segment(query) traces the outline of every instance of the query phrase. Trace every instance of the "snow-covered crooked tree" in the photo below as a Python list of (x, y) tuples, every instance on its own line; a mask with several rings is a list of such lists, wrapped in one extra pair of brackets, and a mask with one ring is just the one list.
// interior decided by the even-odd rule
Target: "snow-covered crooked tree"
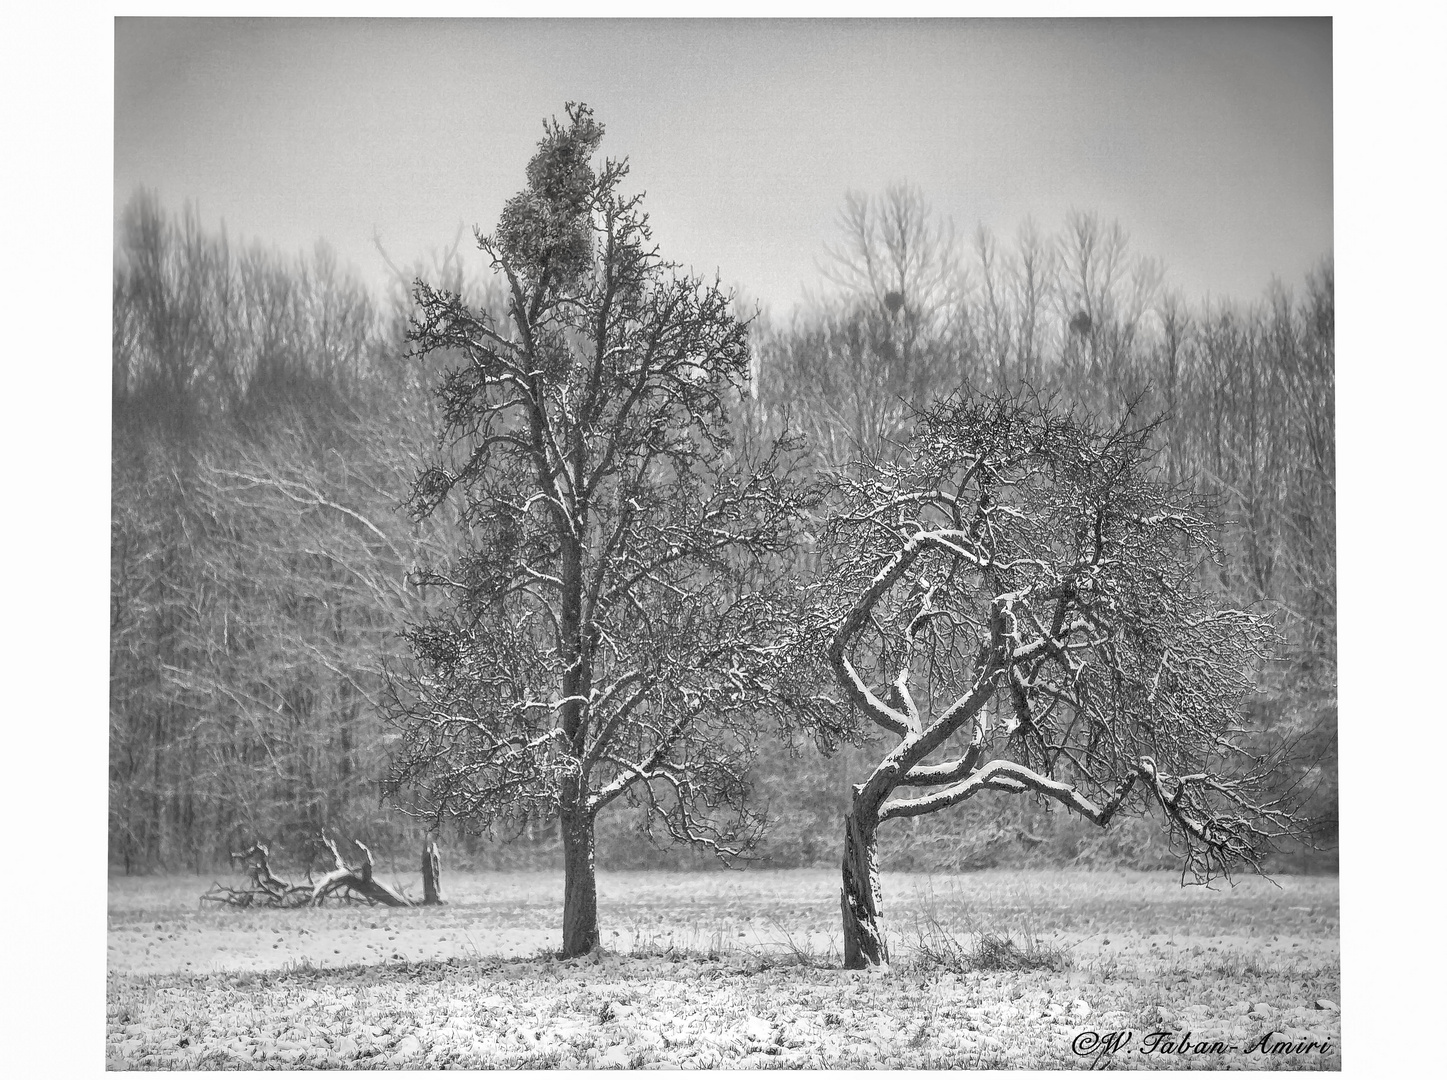
[(761, 716), (796, 717), (785, 638), (797, 628), (785, 579), (799, 525), (814, 496), (788, 478), (793, 445), (786, 437), (757, 446), (735, 419), (750, 372), (747, 327), (733, 315), (731, 297), (659, 258), (639, 197), (621, 193), (627, 162), (592, 163), (604, 133), (588, 106), (568, 105), (566, 122), (547, 123), (522, 191), (506, 203), (496, 230), (478, 242), (507, 287), (509, 316), (499, 325), (453, 296), (419, 283), (413, 337), (418, 352), (452, 359), (438, 389), (443, 420), (434, 461), (419, 475), (408, 502), (414, 518), (454, 513), (470, 540), (452, 564), (424, 569), (419, 579), (447, 601), (406, 632), (415, 660), (393, 679), (390, 712), (402, 735), (388, 790), (410, 810), (437, 820), (453, 815), (479, 828), (558, 820), (565, 859), (563, 956), (585, 953), (598, 942), (594, 856), (594, 819), (619, 801), (642, 806), (661, 836), (736, 855), (756, 836), (761, 817), (749, 804), (748, 768)]
[(1251, 691), (1253, 669), (1272, 644), (1273, 630), (1266, 614), (1222, 606), (1203, 590), (1199, 562), (1213, 551), (1212, 525), (1202, 496), (1165, 482), (1151, 467), (1152, 425), (1132, 416), (1105, 428), (1031, 397), (947, 399), (921, 416), (910, 443), (889, 462), (867, 460), (845, 481), (823, 542), (815, 653), (855, 712), (888, 734), (890, 749), (854, 793), (846, 820), (841, 897), (846, 967), (888, 963), (878, 871), (878, 831), (883, 822), (952, 808), (987, 790), (1042, 797), (1105, 827), (1120, 813), (1161, 813), (1183, 851), (1186, 871), (1201, 879), (1242, 866), (1252, 870), (1273, 840), (1296, 830), (1292, 806), (1273, 789), (1273, 762), (1252, 752), (1241, 706)]

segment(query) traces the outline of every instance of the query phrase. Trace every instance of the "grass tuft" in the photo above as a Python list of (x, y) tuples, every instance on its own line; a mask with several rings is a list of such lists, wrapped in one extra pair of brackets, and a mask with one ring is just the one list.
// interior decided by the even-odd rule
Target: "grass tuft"
[(826, 969), (839, 967), (842, 963), (842, 956), (831, 934), (829, 947), (821, 950), (817, 948), (806, 938), (797, 937), (786, 927), (771, 915), (769, 920), (783, 938), (782, 955), (783, 966)]
[(916, 922), (916, 939), (913, 950), (916, 966), (928, 970), (942, 969), (958, 974), (975, 971), (1062, 971), (1069, 965), (1069, 954), (1065, 948), (1045, 942), (1029, 928), (1022, 930), (1018, 941), (1009, 933), (970, 930), (962, 934), (949, 930), (932, 914), (926, 913)]

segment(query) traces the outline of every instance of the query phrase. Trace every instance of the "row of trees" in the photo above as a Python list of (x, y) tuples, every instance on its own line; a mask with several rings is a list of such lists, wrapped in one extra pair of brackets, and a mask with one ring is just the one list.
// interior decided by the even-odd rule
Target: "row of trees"
[(1111, 418), (1130, 402), (1145, 413), (1165, 415), (1152, 441), (1169, 479), (1225, 496), (1217, 521), (1232, 557), (1218, 583), (1233, 594), (1286, 601), (1304, 665), (1328, 662), (1335, 649), (1334, 280), (1329, 261), (1308, 277), (1301, 298), (1274, 284), (1263, 303), (1245, 312), (1227, 301), (1191, 307), (1178, 292), (1166, 289), (1160, 265), (1133, 252), (1124, 229), (1088, 213), (1071, 213), (1060, 233), (1049, 236), (1028, 220), (1007, 246), (982, 227), (968, 251), (911, 186), (895, 186), (877, 199), (851, 195), (839, 224), (845, 241), (830, 249), (825, 271), (841, 288), (835, 296), (760, 334), (756, 396), (766, 416), (787, 412), (800, 424), (820, 466), (838, 470), (863, 450), (902, 441), (927, 404), (965, 385), (979, 391), (1012, 392), (1024, 386)]
[[(622, 162), (592, 163), (603, 129), (582, 106), (548, 128), (520, 192), (482, 245), (501, 287), (464, 298), (454, 250), (416, 295), (412, 359), (397, 361), (400, 311), (346, 308), (354, 287), (307, 264), (238, 256), (183, 222), (126, 231), (117, 276), (117, 443), (113, 576), (112, 845), (119, 859), (209, 861), (250, 832), (301, 840), (327, 826), (376, 835), (400, 828), (377, 807), (375, 781), (435, 826), (456, 819), (512, 837), (556, 836), (568, 870), (564, 947), (578, 952), (597, 940), (592, 871), (597, 823), (633, 821), (651, 835), (740, 853), (758, 838), (762, 806), (785, 820), (786, 856), (840, 851), (840, 820), (849, 815), (844, 905), (854, 961), (881, 961), (872, 828), (971, 801), (1032, 792), (1103, 824), (1122, 809), (1158, 812), (1206, 870), (1255, 855), (1267, 834), (1290, 830), (1269, 805), (1297, 775), (1245, 767), (1264, 750), (1235, 733), (1242, 672), (1275, 688), (1244, 717), (1258, 734), (1299, 726), (1330, 747), (1334, 733), (1334, 605), (1305, 591), (1334, 565), (1303, 531), (1331, 485), (1330, 276), (1312, 284), (1310, 304), (1189, 314), (1152, 293), (1150, 266), (1130, 262), (1122, 234), (1083, 217), (1052, 242), (1028, 229), (1010, 254), (981, 241), (974, 270), (908, 189), (850, 204), (835, 270), (840, 298), (753, 340), (718, 287), (683, 276), (659, 257)], [(271, 345), (246, 337), (247, 276), (262, 265), (294, 300)], [(1257, 601), (1286, 595), (1292, 633), (1285, 658), (1262, 659)], [(313, 360), (324, 311), (359, 310), (360, 347)], [(1161, 395), (1216, 403), (1213, 426), (1194, 407), (1146, 424)], [(756, 751), (772, 739), (806, 752), (785, 775)], [(950, 394), (965, 381), (992, 394), (988, 409)], [(1326, 441), (1306, 468), (1290, 440)], [(1217, 566), (1192, 554), (1220, 540), (1230, 555)], [(865, 720), (895, 743), (882, 759)], [(855, 743), (831, 761), (808, 751)], [(306, 393), (264, 394), (289, 379)], [(410, 520), (390, 511), (406, 491)], [(1224, 391), (1202, 371), (1228, 372)]]
[(192, 211), (172, 220), (143, 192), (128, 206), (120, 233), (114, 304), (111, 625), (110, 843), (112, 859), (125, 867), (211, 866), (261, 833), (298, 842), (341, 827), (353, 835), (392, 836), (397, 825), (378, 805), (375, 780), (386, 762), (377, 711), (384, 664), (396, 651), (395, 628), (423, 599), (406, 578), (433, 538), (396, 517), (396, 492), (410, 479), (429, 403), (390, 359), (374, 303), (325, 250), (291, 261), (202, 232)]
[(311, 256), (288, 261), (257, 245), (234, 249), (225, 233), (207, 234), (191, 206), (175, 221), (166, 216), (153, 194), (142, 190), (130, 201), (120, 224), (113, 302), (112, 405), (118, 427), (159, 424), (175, 435), (198, 432), (208, 419), (263, 417), (280, 402), (318, 404), (343, 397), (378, 370), (377, 311), (365, 289), (339, 268), (333, 251), (320, 242)]

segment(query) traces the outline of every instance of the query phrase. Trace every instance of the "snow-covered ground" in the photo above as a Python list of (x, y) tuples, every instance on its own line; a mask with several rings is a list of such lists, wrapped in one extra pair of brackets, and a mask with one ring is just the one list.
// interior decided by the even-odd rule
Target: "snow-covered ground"
[[(743, 872), (599, 874), (603, 955), (562, 963), (548, 957), (560, 942), (561, 876), (553, 873), (447, 874), (442, 878), (448, 905), (440, 909), (198, 910), (196, 900), (211, 878), (115, 878), (109, 896), (107, 1055), (110, 1067), (643, 1067), (1068, 1067), (1088, 1064), (1089, 1033), (1131, 1032), (1115, 1064), (1144, 1067), (1340, 1067), (1337, 879), (1289, 877), (1218, 890), (1184, 889), (1165, 874), (991, 871), (965, 875), (885, 874), (883, 885), (895, 966), (888, 974), (846, 973), (839, 968), (837, 874), (833, 871)], [(1054, 964), (1029, 972), (979, 969), (973, 953), (985, 934), (1006, 938)], [(1274, 1031), (1271, 1045), (1329, 1042), (1330, 1049), (1263, 1055), (1245, 1049)]]

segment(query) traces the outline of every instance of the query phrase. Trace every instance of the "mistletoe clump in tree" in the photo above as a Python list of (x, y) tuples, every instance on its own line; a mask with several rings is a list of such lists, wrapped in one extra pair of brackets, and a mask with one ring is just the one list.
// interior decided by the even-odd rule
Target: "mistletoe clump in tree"
[(443, 417), (436, 458), (420, 475), (409, 498), (418, 520), (451, 508), (468, 542), (453, 566), (422, 571), (419, 580), (449, 597), (446, 607), (406, 631), (416, 662), (392, 681), (390, 710), (403, 735), (388, 789), (413, 812), (487, 829), (558, 820), (565, 859), (563, 956), (579, 955), (598, 944), (594, 862), (594, 819), (618, 800), (645, 808), (650, 832), (734, 857), (756, 840), (761, 819), (748, 805), (748, 769), (760, 707), (787, 705), (784, 638), (798, 623), (786, 615), (784, 571), (811, 494), (786, 478), (796, 446), (782, 435), (767, 446), (751, 445), (732, 418), (749, 376), (748, 328), (732, 315), (732, 298), (660, 259), (638, 197), (619, 193), (627, 162), (592, 163), (604, 131), (586, 105), (568, 105), (566, 123), (547, 123), (522, 191), (507, 202), (495, 233), (477, 240), (508, 291), (508, 318), (499, 326), (452, 295), (418, 284), (412, 337), (419, 353), (453, 357), (438, 391)]
[(887, 964), (877, 863), (877, 831), (882, 822), (945, 810), (987, 790), (1037, 796), (1057, 802), (1104, 828), (1118, 813), (1161, 811), (1184, 851), (1185, 869), (1199, 880), (1242, 866), (1254, 870), (1273, 839), (1297, 830), (1292, 808), (1272, 794), (1273, 763), (1250, 754), (1241, 707), (1251, 689), (1250, 672), (1269, 650), (1274, 632), (1266, 615), (1222, 607), (1202, 590), (1199, 560), (1214, 549), (1211, 516), (1201, 495), (1163, 482), (1151, 467), (1151, 425), (1130, 416), (1105, 429), (1033, 398), (996, 397), (988, 400), (953, 398), (923, 414), (910, 443), (892, 462), (864, 461), (856, 477), (841, 482), (842, 506), (827, 531), (817, 654), (856, 711), (892, 736), (893, 746), (854, 793), (846, 827), (842, 898), (846, 967)]

